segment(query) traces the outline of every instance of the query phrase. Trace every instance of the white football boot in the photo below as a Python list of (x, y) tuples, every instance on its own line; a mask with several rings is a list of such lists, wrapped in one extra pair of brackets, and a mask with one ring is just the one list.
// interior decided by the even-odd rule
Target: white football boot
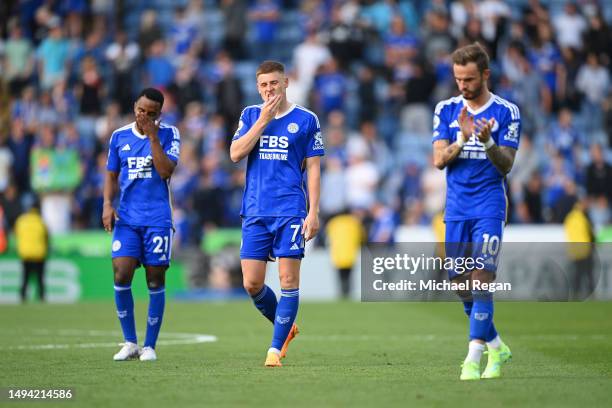
[(124, 342), (126, 343), (121, 343), (122, 347), (119, 352), (114, 355), (113, 358), (116, 361), (125, 361), (130, 359), (137, 358), (140, 350), (137, 344), (130, 342)]

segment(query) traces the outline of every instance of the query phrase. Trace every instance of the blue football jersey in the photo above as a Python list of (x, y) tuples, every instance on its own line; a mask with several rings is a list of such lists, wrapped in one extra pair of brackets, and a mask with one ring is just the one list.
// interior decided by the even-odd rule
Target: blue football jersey
[[(505, 220), (507, 208), (506, 184), (505, 177), (498, 171), (487, 157), (484, 146), (473, 134), (457, 158), (447, 166), (447, 191), (445, 221), (458, 221), (487, 217)], [(477, 111), (467, 110), (476, 120), (482, 118), (496, 120), (492, 129), (492, 138), (498, 146), (507, 146), (518, 150), (521, 127), (520, 113), (517, 106), (492, 93), (490, 100)], [(459, 114), (465, 103), (462, 95), (440, 102), (435, 108), (433, 128), (433, 141), (445, 139), (452, 143), (456, 141), (461, 132), (458, 121)]]
[[(262, 216), (305, 217), (307, 213), (307, 192), (305, 172), (305, 158), (324, 155), (324, 145), (317, 116), (312, 112), (294, 103), (287, 112), (271, 121), (264, 130), (258, 142), (248, 156), (246, 182), (241, 211), (241, 216)], [(245, 135), (260, 116), (262, 105), (247, 106), (241, 114), (239, 126), (233, 137), (234, 141)]]
[[(107, 162), (107, 170), (119, 173), (119, 186), (120, 192), (117, 223), (135, 226), (166, 227), (173, 227), (169, 180), (162, 179), (156, 170), (153, 164), (152, 154), (148, 137), (139, 133), (134, 122), (116, 130), (111, 137)], [(180, 136), (177, 128), (161, 123), (158, 135), (164, 151), (171, 160), (177, 163), (180, 155)]]

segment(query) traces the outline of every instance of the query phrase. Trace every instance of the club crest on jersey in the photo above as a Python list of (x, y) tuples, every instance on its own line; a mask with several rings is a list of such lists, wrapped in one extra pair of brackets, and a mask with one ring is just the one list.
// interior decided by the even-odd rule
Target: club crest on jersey
[(299, 130), (299, 126), (295, 123), (291, 122), (287, 127), (287, 130), (288, 132), (293, 134), (298, 132)]
[(499, 130), (499, 124), (497, 120), (493, 119), (492, 118), (493, 122), (493, 125), (491, 129), (491, 132), (495, 132)]

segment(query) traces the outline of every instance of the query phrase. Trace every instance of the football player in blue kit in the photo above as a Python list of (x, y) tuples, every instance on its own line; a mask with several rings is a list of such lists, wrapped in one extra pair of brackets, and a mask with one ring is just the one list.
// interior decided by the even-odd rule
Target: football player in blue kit
[[(445, 215), (446, 231), (446, 256), (481, 258), (484, 268), (460, 275), (451, 269), (448, 277), (455, 282), (469, 282), (470, 291), (459, 293), (464, 305), (464, 311), (469, 317), (469, 350), (462, 367), (460, 380), (474, 380), (482, 378), (498, 378), (501, 374), (501, 365), (512, 357), (510, 350), (502, 341), (493, 323), (493, 300), (491, 291), (481, 289), (485, 284), (493, 282), (496, 276), (498, 256), (501, 246), (503, 230), (507, 215), (506, 175), (511, 171), (519, 143), (521, 123), (519, 109), (513, 104), (489, 91), (487, 85), (490, 75), (488, 54), (479, 44), (475, 43), (458, 49), (452, 55), (454, 76), (461, 95), (438, 103), (434, 113), (433, 145), (434, 165), (440, 169), (446, 168), (447, 192)], [(481, 376), (480, 370), (480, 360), (486, 344), (488, 351), (488, 363)]]
[[(155, 347), (163, 316), (165, 301), (165, 273), (170, 263), (173, 228), (171, 200), (169, 180), (178, 162), (180, 153), (180, 136), (177, 129), (159, 121), (164, 100), (163, 94), (158, 89), (148, 88), (140, 93), (134, 105), (135, 121), (114, 131), (110, 140), (104, 188), (103, 225), (107, 232), (113, 232), (112, 245), (112, 259), (116, 307), (125, 342), (119, 352), (114, 355), (114, 360), (120, 361), (137, 358), (143, 361), (157, 360)], [(131, 289), (131, 284), (135, 271), (140, 265), (144, 266), (150, 296), (144, 347), (139, 349), (135, 330), (134, 305)], [(114, 206), (114, 197), (119, 192), (117, 207)]]
[[(294, 322), (298, 311), (300, 264), (304, 254), (305, 241), (312, 239), (319, 230), (320, 158), (324, 153), (324, 145), (317, 116), (312, 112), (287, 100), (286, 93), (288, 82), (284, 67), (280, 62), (264, 61), (258, 68), (256, 74), (257, 88), (264, 104), (246, 107), (242, 112), (238, 128), (233, 137), (230, 149), (231, 160), (236, 163), (247, 157), (246, 183), (241, 211), (242, 221), (242, 243), (240, 254), (244, 287), (251, 297), (257, 309), (274, 325), (272, 341), (265, 361), (266, 367), (277, 367), (282, 365), (280, 359), (285, 357), (288, 343), (299, 333)], [(271, 258), (278, 258), (281, 292), (279, 301), (272, 289), (265, 285), (266, 263)]]

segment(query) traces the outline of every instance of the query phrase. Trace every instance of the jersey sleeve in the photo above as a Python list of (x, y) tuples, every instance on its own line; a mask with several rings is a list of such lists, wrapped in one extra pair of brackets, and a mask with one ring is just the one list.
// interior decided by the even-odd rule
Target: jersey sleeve
[(449, 105), (442, 102), (437, 104), (434, 112), (433, 121), (433, 134), (432, 143), (438, 140), (451, 140), (449, 132), (449, 124), (447, 118), (448, 114), (444, 107)]
[(237, 129), (232, 137), (232, 141), (236, 140), (240, 138), (245, 135), (252, 126), (252, 122), (250, 118), (250, 110), (246, 108), (242, 112), (240, 118)]
[(500, 125), (497, 144), (500, 146), (505, 146), (518, 149), (519, 145), (521, 129), (521, 122), (519, 108), (515, 105), (511, 104), (506, 108), (506, 113), (500, 120), (499, 127)]
[(180, 134), (177, 128), (172, 125), (169, 129), (171, 133), (165, 140), (163, 147), (164, 150), (169, 159), (176, 163), (178, 162), (180, 155)]
[(112, 133), (109, 144), (109, 148), (106, 167), (108, 171), (116, 172), (120, 172), (120, 159), (118, 154), (117, 145), (117, 139), (118, 137), (116, 133)]
[(313, 118), (312, 118), (308, 132), (308, 142), (307, 146), (306, 157), (321, 156), (325, 155), (325, 148), (323, 139), (318, 118), (313, 113)]

